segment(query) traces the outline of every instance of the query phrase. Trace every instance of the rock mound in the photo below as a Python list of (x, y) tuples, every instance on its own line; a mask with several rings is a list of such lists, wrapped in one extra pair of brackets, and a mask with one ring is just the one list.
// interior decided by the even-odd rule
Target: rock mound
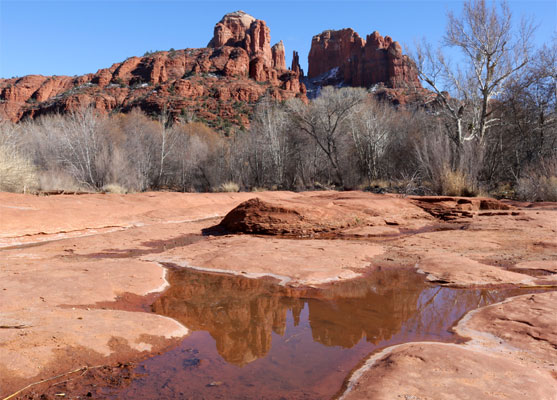
[(319, 233), (332, 232), (350, 226), (350, 222), (346, 218), (339, 218), (335, 212), (331, 212), (328, 217), (322, 218), (324, 211), (317, 208), (313, 210), (307, 207), (296, 209), (264, 201), (258, 198), (254, 198), (242, 203), (228, 213), (220, 223), (221, 227), (232, 233), (239, 233), (292, 236), (312, 236)]
[(515, 207), (495, 199), (485, 198), (471, 198), (443, 196), (417, 196), (411, 198), (412, 203), (416, 205), (433, 216), (444, 221), (448, 221), (466, 218), (471, 218), (475, 215), (480, 215), (484, 216), (518, 214), (509, 210), (515, 210)]

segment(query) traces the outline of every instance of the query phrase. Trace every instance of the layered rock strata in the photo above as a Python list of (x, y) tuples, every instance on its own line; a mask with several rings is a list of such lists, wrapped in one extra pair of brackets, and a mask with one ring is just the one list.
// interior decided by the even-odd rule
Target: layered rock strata
[(364, 40), (353, 30), (349, 28), (336, 31), (330, 29), (313, 37), (311, 48), (308, 59), (309, 66), (308, 77), (312, 79), (320, 77), (332, 84), (342, 82), (346, 85), (364, 87), (369, 87), (375, 84), (381, 83), (390, 88), (416, 87), (421, 88), (416, 68), (407, 56), (402, 54), (402, 49), (399, 43), (393, 40), (388, 36), (384, 37), (375, 31)]
[[(158, 113), (166, 108), (175, 116), (188, 112), (216, 126), (224, 120), (240, 126), (249, 124), (249, 108), (265, 93), (278, 101), (298, 96), (305, 97), (305, 88), (300, 82), (300, 71), (291, 71), (285, 68), (284, 45), (280, 42), (270, 48), (270, 31), (265, 22), (240, 11), (225, 15), (215, 26), (214, 35), (207, 48), (161, 51), (139, 57), (131, 57), (124, 61), (90, 74), (75, 77), (30, 75), (20, 78), (0, 79), (0, 118), (15, 121), (54, 112), (70, 112), (86, 106), (92, 106), (102, 113), (117, 111), (126, 112), (137, 106), (148, 113)], [(238, 102), (247, 103), (247, 107), (237, 107)]]

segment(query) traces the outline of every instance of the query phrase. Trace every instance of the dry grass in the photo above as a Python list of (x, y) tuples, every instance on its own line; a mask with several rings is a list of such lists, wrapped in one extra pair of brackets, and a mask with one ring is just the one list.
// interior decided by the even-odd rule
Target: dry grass
[(440, 178), (441, 195), (460, 196), (476, 196), (478, 192), (477, 188), (471, 184), (469, 178), (463, 172), (459, 171), (453, 171), (447, 168), (446, 168), (444, 172)]
[(39, 187), (41, 191), (48, 192), (52, 191), (75, 192), (80, 192), (86, 190), (78, 184), (75, 179), (62, 171), (58, 170), (47, 170), (39, 172)]
[(234, 182), (225, 182), (218, 187), (218, 191), (221, 192), (239, 192), (240, 190), (240, 188), (238, 184)]
[(102, 187), (102, 191), (106, 193), (119, 194), (126, 194), (130, 191), (129, 190), (117, 184), (113, 183), (105, 185)]
[(517, 199), (529, 201), (557, 201), (557, 176), (553, 176), (547, 177), (542, 175), (532, 174), (519, 180), (516, 190)]
[(22, 193), (35, 192), (38, 187), (38, 182), (37, 173), (35, 168), (31, 161), (18, 154), (10, 146), (0, 146), (0, 191)]
[(557, 201), (557, 156), (543, 159), (526, 169), (523, 175), (518, 181), (516, 188), (516, 197), (521, 200), (532, 201)]

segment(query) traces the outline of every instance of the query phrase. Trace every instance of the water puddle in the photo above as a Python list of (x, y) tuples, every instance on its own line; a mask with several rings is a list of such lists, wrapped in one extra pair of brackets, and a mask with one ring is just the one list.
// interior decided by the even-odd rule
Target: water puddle
[(327, 399), (338, 393), (349, 373), (373, 351), (396, 344), (413, 341), (459, 341), (449, 330), (465, 313), (478, 307), (500, 301), (509, 296), (526, 293), (518, 289), (457, 289), (434, 286), (425, 282), (422, 276), (406, 270), (378, 270), (361, 279), (333, 284), (324, 289), (283, 287), (267, 279), (255, 279), (183, 269), (170, 268), (168, 276), (171, 287), (152, 304), (154, 312), (176, 319), (193, 331), (177, 348), (142, 362), (135, 370), (136, 377), (127, 387), (106, 394), (108, 398), (140, 399), (220, 399)]

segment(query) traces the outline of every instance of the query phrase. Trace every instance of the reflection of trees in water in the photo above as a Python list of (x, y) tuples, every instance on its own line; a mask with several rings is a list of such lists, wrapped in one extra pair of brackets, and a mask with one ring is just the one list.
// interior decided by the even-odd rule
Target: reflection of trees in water
[(373, 344), (388, 339), (402, 330), (415, 337), (419, 332), (441, 332), (468, 310), (492, 302), (490, 291), (474, 290), (461, 290), (432, 287), (423, 282), (423, 278), (409, 271), (378, 270), (363, 279), (333, 284), (324, 289), (282, 287), (264, 279), (252, 279), (236, 276), (214, 274), (183, 269), (170, 272), (171, 287), (153, 304), (154, 311), (178, 320), (192, 330), (207, 330), (215, 340), (218, 352), (229, 363), (244, 365), (266, 355), (271, 347), (272, 332), (284, 335), (288, 310), (292, 312), (295, 325), (300, 324), (300, 314), (307, 302), (309, 311), (309, 323), (314, 341), (330, 346), (352, 347), (364, 337)]
[(506, 298), (513, 295), (522, 294), (519, 289), (457, 289), (442, 287), (429, 287), (420, 294), (417, 305), (418, 312), (409, 319), (405, 324), (405, 330), (408, 332), (427, 332), (433, 335), (437, 334), (441, 336), (445, 335), (452, 325), (460, 319), (466, 313), (471, 310), (501, 301)]

